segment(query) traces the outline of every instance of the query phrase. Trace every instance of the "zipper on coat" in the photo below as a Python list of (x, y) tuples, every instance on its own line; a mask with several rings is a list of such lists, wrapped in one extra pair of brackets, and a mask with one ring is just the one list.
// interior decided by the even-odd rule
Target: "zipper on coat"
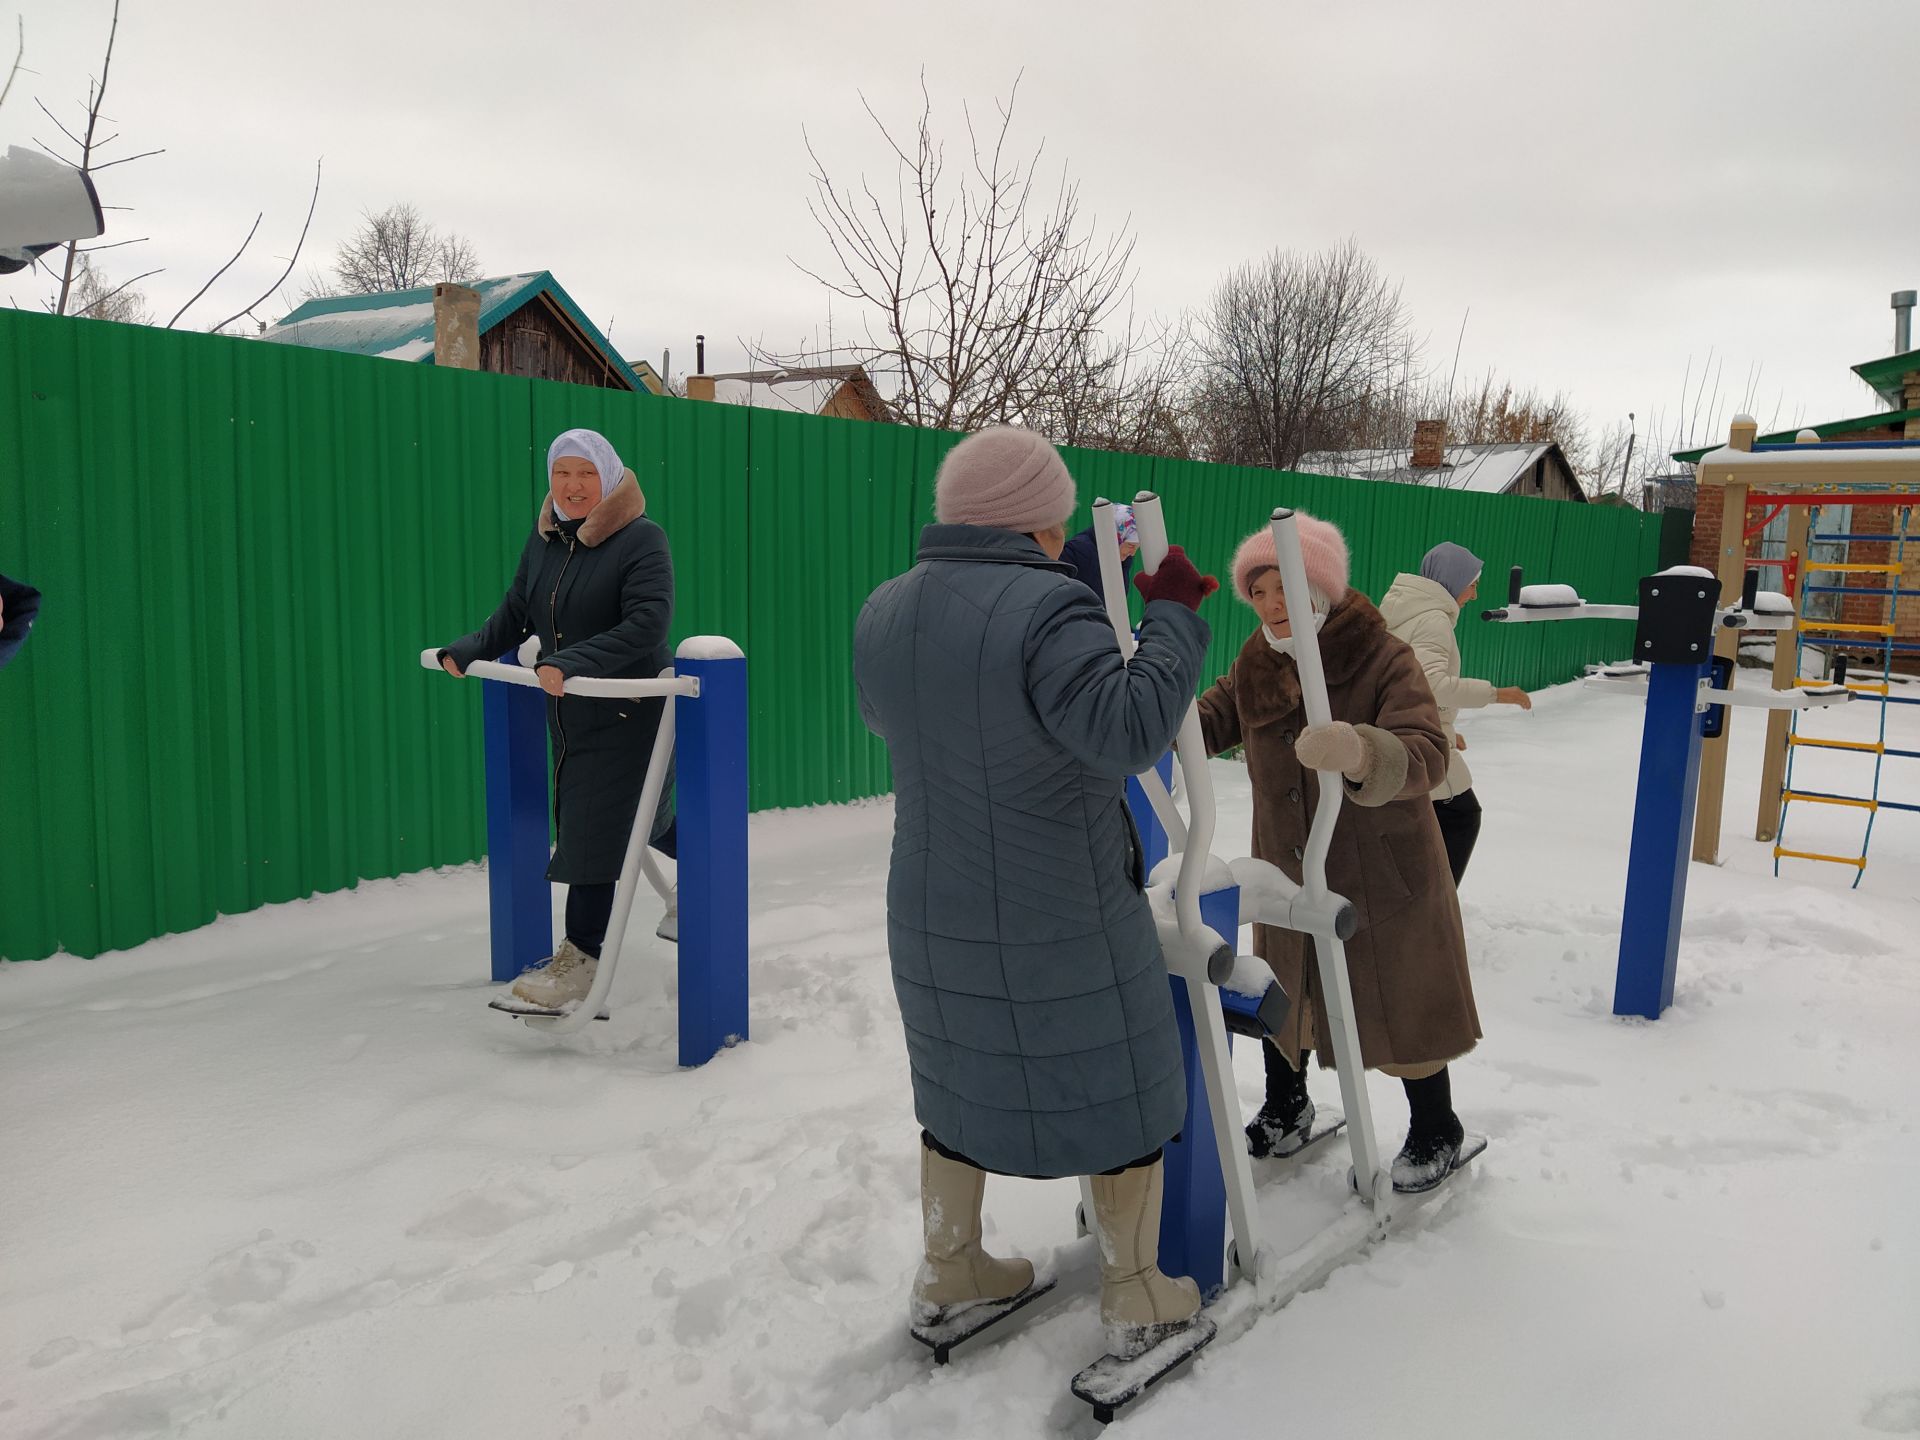
[[(575, 542), (572, 536), (567, 538), (568, 550), (566, 559), (550, 593), (550, 612), (551, 626), (558, 646), (559, 640), (557, 604), (558, 591), (575, 553)], [(559, 775), (567, 754), (567, 739), (564, 726), (563, 697), (554, 697), (555, 722), (560, 738), (560, 750), (555, 762), (554, 772), (555, 792), (557, 804)]]

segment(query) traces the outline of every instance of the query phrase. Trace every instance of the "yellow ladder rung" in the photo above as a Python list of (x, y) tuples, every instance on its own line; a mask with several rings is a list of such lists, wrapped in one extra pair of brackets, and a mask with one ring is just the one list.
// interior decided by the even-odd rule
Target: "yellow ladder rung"
[(1810, 562), (1802, 568), (1809, 571), (1851, 574), (1855, 573), (1894, 574), (1901, 573), (1904, 566), (1897, 564), (1842, 563), (1840, 562)]
[[(1845, 685), (1846, 690), (1856, 693), (1868, 693), (1885, 695), (1890, 693), (1890, 686), (1883, 682), (1876, 684), (1863, 683)], [(1801, 678), (1795, 681), (1796, 686), (1802, 688), (1826, 688), (1831, 682)]]
[(1840, 805), (1877, 811), (1878, 805), (1876, 800), (1847, 797), (1831, 796), (1802, 792), (1788, 792), (1783, 793), (1783, 801), (1803, 801), (1808, 803)]
[(1884, 753), (1884, 745), (1879, 742), (1858, 742), (1789, 735), (1790, 744), (1819, 748), (1839, 749), (1879, 754)]
[(1804, 632), (1852, 633), (1891, 636), (1895, 633), (1895, 626), (1888, 624), (1871, 624), (1803, 621), (1799, 628)]
[(1776, 846), (1773, 853), (1775, 858), (1791, 858), (1848, 865), (1863, 869), (1866, 862), (1864, 858), (1842, 857), (1816, 853), (1789, 850)]

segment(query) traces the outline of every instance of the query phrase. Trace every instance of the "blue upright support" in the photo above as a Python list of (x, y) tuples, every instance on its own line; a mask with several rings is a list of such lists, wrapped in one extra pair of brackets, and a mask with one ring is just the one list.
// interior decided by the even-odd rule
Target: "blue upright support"
[[(1164, 1150), (1164, 1195), (1158, 1264), (1165, 1274), (1192, 1277), (1204, 1297), (1211, 1297), (1224, 1285), (1227, 1225), (1226, 1187), (1217, 1149), (1187, 981), (1170, 976), (1175, 1013), (1181, 1041), (1187, 1104), (1180, 1134)], [(1233, 944), (1238, 936), (1239, 890), (1236, 886), (1202, 896), (1201, 906), (1203, 923)]]
[[(1126, 783), (1127, 802), (1143, 847), (1144, 870), (1149, 875), (1169, 854), (1168, 837), (1155, 812), (1139, 779), (1129, 777)], [(1155, 766), (1164, 784), (1171, 786), (1174, 757), (1170, 753)]]
[[(551, 854), (547, 757), (546, 695), (539, 690), (504, 684), (485, 684), (482, 689), (492, 981), (508, 982), (553, 953), (551, 888), (545, 876)], [(502, 663), (514, 663), (509, 654)]]
[(1697, 713), (1701, 682), (1710, 673), (1708, 664), (1654, 663), (1650, 668), (1613, 1013), (1657, 1019), (1672, 1001), (1696, 807), (1703, 730)]
[(745, 658), (731, 644), (707, 640), (685, 646), (676, 661), (677, 674), (699, 680), (699, 696), (676, 698), (679, 916), (679, 1062), (683, 1067), (703, 1064), (722, 1048), (748, 1038), (748, 852), (747, 678)]

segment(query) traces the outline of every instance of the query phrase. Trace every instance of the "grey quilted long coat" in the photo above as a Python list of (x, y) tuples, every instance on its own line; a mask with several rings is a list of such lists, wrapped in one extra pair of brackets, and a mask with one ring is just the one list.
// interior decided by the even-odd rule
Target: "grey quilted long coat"
[(1125, 662), (1098, 601), (1026, 536), (984, 528), (936, 525), (924, 530), (918, 565), (875, 591), (857, 622), (855, 671), (864, 721), (889, 744), (896, 786), (895, 834), (888, 890), (889, 943), (920, 1124), (944, 1146), (997, 1173), (1047, 1177), (1096, 1173), (1135, 1161), (1166, 1143), (1180, 1128), (1186, 1099), (1167, 975), (1143, 889), (1142, 854), (1124, 799), (1124, 779), (1164, 755), (1195, 692), (1209, 629), (1192, 611), (1165, 601), (1148, 605), (1134, 659)]

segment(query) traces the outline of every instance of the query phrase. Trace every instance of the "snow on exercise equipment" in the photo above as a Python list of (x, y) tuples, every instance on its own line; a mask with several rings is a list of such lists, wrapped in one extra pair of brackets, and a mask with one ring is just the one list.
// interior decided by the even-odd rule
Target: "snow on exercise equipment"
[[(678, 747), (679, 1064), (695, 1067), (748, 1034), (746, 661), (738, 646), (723, 637), (694, 637), (680, 644), (675, 665), (654, 679), (567, 678), (564, 694), (602, 698), (666, 698), (615, 894), (602, 960), (587, 998), (562, 1012), (540, 1012), (496, 1004), (534, 1028), (561, 1036), (603, 1017), (640, 879), (665, 900), (674, 893), (647, 846), (669, 765)], [(552, 900), (545, 873), (550, 855), (544, 695), (530, 662), (537, 662), (537, 641), (528, 641), (514, 663), (479, 660), (465, 669), (469, 677), (487, 682), (485, 723), (492, 979), (511, 981), (552, 951)], [(441, 670), (437, 649), (422, 652), (423, 668)]]
[(1644, 697), (1646, 707), (1613, 1008), (1615, 1014), (1657, 1019), (1672, 1001), (1687, 881), (1687, 855), (1698, 797), (1702, 742), (1723, 733), (1728, 706), (1749, 706), (1790, 710), (1845, 703), (1850, 697), (1843, 687), (1734, 692), (1731, 659), (1713, 656), (1715, 635), (1792, 629), (1793, 615), (1759, 602), (1758, 571), (1747, 573), (1739, 606), (1721, 607), (1721, 580), (1701, 568), (1680, 566), (1641, 579), (1637, 606), (1592, 605), (1577, 595), (1542, 615), (1524, 604), (1524, 596), (1543, 587), (1525, 587), (1520, 567), (1513, 568), (1508, 607), (1485, 611), (1482, 619), (1498, 623), (1590, 619), (1633, 619), (1636, 623), (1632, 665), (1603, 667), (1584, 682), (1595, 688)]
[[(1215, 818), (1211, 777), (1195, 706), (1183, 721), (1175, 749), (1189, 816), (1179, 827), (1162, 829), (1161, 814), (1172, 806), (1165, 762), (1130, 786), (1131, 805), (1153, 864), (1148, 893), (1168, 961), (1187, 1071), (1188, 1111), (1180, 1136), (1165, 1148), (1165, 1189), (1159, 1259), (1164, 1272), (1191, 1276), (1210, 1300), (1208, 1313), (1221, 1335), (1234, 1336), (1360, 1254), (1443, 1189), (1396, 1196), (1376, 1143), (1344, 946), (1358, 926), (1353, 906), (1326, 886), (1326, 866), (1345, 793), (1338, 773), (1316, 773), (1317, 801), (1298, 885), (1274, 865), (1249, 857), (1223, 864), (1209, 853)], [(1307, 1144), (1347, 1129), (1356, 1199), (1325, 1230), (1285, 1256), (1259, 1244), (1255, 1187), (1232, 1076), (1229, 1031), (1264, 1037), (1283, 1021), (1289, 1000), (1258, 958), (1235, 956), (1228, 941), (1250, 922), (1298, 930), (1312, 938), (1346, 1114), (1317, 1127)], [(1188, 1358), (1189, 1351), (1121, 1365), (1109, 1358), (1082, 1371), (1073, 1388), (1103, 1422)], [(1095, 531), (1111, 622), (1124, 654), (1135, 645), (1123, 608), (1117, 536), (1107, 501), (1095, 501)], [(1278, 508), (1271, 519), (1282, 585), (1291, 614), (1312, 613), (1294, 512)], [(1309, 724), (1332, 720), (1316, 631), (1301, 630), (1295, 652)], [(1159, 497), (1143, 491), (1134, 502), (1144, 570), (1154, 574), (1168, 549)]]

